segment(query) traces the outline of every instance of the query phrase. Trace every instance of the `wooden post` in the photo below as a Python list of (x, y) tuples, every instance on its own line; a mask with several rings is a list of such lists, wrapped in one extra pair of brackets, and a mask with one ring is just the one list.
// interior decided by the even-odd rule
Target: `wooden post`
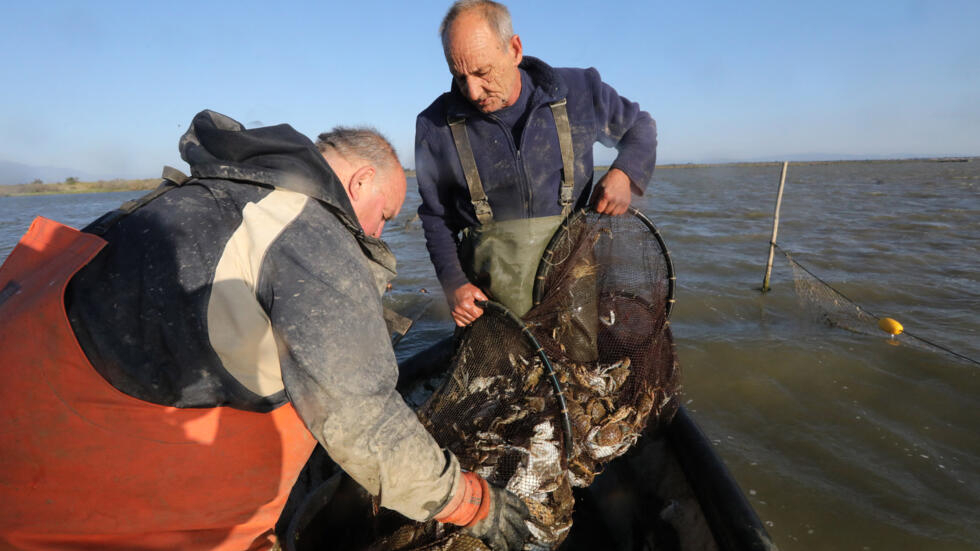
[(773, 226), (771, 237), (768, 257), (764, 279), (761, 291), (764, 293), (770, 290), (769, 284), (778, 229), (780, 205), (788, 166), (788, 162), (784, 162), (782, 167), (775, 208)]

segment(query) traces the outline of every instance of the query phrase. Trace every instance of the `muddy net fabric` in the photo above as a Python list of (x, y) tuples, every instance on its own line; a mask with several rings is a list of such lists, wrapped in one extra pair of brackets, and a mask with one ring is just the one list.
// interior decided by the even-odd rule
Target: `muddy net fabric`
[[(672, 278), (665, 247), (642, 214), (613, 217), (576, 213), (558, 230), (542, 261), (535, 292), (535, 306), (520, 320), (492, 306), (464, 334), (445, 380), (419, 410), (419, 416), (439, 443), (457, 455), (462, 466), (523, 498), (531, 514), (532, 549), (555, 549), (570, 533), (574, 503), (572, 488), (588, 486), (606, 463), (628, 451), (649, 423), (665, 423), (672, 412), (677, 370), (667, 318), (672, 300)], [(388, 550), (481, 550), (487, 547), (454, 527), (434, 522), (399, 524), (388, 519), (386, 533), (379, 533), (373, 548)]]

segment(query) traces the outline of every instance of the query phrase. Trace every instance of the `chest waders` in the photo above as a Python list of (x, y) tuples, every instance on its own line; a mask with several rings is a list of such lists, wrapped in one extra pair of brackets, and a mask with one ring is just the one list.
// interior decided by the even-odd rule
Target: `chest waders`
[(557, 130), (563, 166), (561, 187), (558, 201), (562, 208), (561, 215), (501, 221), (495, 220), (477, 168), (463, 118), (448, 120), (479, 225), (463, 229), (459, 250), (460, 263), (470, 280), (493, 299), (506, 306), (519, 316), (523, 316), (532, 306), (532, 293), (536, 273), (543, 253), (554, 233), (571, 211), (574, 182), (574, 159), (570, 127), (565, 98), (550, 104)]

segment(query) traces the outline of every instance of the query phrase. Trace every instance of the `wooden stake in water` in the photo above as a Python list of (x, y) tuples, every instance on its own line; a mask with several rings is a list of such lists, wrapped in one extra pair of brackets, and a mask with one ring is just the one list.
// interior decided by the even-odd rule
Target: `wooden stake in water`
[(784, 162), (782, 167), (774, 214), (774, 219), (768, 257), (764, 279), (761, 291), (765, 293), (770, 290), (769, 284), (778, 229), (780, 205), (788, 166), (788, 162)]

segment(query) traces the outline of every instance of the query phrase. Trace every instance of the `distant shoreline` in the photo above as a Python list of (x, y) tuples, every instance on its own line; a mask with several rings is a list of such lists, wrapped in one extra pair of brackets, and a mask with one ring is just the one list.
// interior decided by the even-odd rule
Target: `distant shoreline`
[(120, 179), (85, 182), (79, 181), (73, 178), (69, 178), (64, 181), (55, 183), (47, 183), (35, 182), (26, 184), (6, 185), (0, 186), (0, 197), (76, 194), (87, 193), (118, 192), (148, 190), (156, 188), (162, 182), (160, 178), (132, 180), (124, 180)]
[[(846, 160), (812, 161), (788, 161), (790, 165), (800, 166), (844, 164), (875, 164), (921, 162), (973, 162), (980, 161), (980, 157), (971, 157), (940, 157), (918, 158), (886, 159)], [(739, 162), (710, 163), (684, 163), (657, 165), (656, 169), (700, 168), (738, 166), (750, 167), (759, 166), (781, 166), (784, 161)], [(596, 167), (596, 169), (608, 169), (608, 166)]]
[[(69, 178), (65, 181), (53, 183), (43, 183), (36, 181), (28, 184), (0, 185), (0, 197), (90, 193), (119, 192), (149, 190), (155, 189), (162, 180), (158, 178), (129, 180), (118, 179), (83, 182), (73, 178)], [(799, 166), (842, 164), (874, 164), (920, 162), (980, 162), (980, 157), (931, 157), (925, 158), (854, 160), (815, 161), (790, 161), (790, 165)], [(657, 165), (656, 170), (670, 170), (692, 168), (730, 167), (752, 167), (781, 166), (782, 161), (764, 161), (759, 162), (693, 163), (684, 163)], [(416, 170), (405, 170), (406, 177), (416, 177)], [(609, 165), (599, 165), (594, 167), (598, 171), (609, 170)]]

